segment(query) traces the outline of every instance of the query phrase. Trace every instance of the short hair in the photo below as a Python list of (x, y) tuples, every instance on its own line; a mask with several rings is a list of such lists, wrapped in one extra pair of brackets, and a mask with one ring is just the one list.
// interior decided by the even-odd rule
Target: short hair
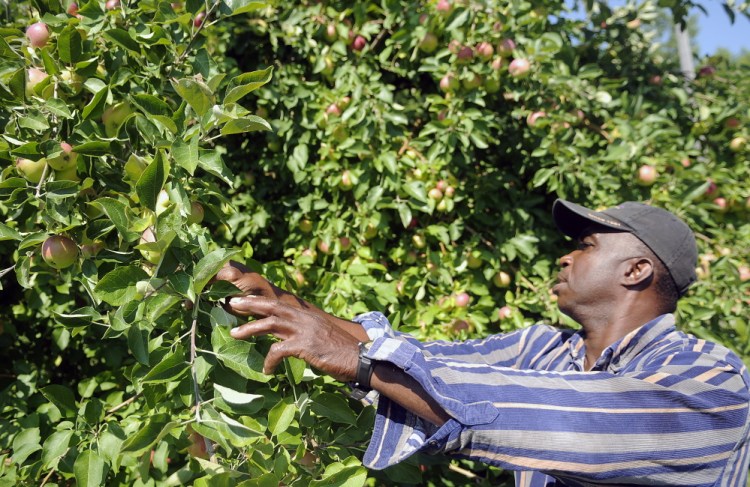
[(637, 251), (652, 260), (654, 264), (654, 278), (653, 286), (659, 300), (662, 312), (667, 313), (671, 313), (675, 311), (677, 307), (677, 303), (680, 297), (676, 284), (663, 262), (657, 257), (649, 247), (639, 240)]

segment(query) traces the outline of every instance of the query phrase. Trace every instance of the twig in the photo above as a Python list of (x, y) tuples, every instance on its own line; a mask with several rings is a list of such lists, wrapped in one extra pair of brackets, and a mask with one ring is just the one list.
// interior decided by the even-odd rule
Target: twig
[(107, 414), (110, 415), (135, 401), (136, 399), (142, 395), (142, 392), (138, 392), (133, 396), (119, 404), (107, 411)]
[(460, 467), (451, 463), (448, 466), (449, 469), (462, 475), (470, 479), (474, 479), (478, 477), (476, 474)]
[(15, 269), (15, 265), (12, 266), (1, 271), (0, 272), (0, 278), (4, 277), (5, 275)]
[(40, 485), (40, 487), (43, 487), (46, 483), (51, 477), (56, 470), (56, 468), (52, 468), (46, 476), (45, 476)]
[[(202, 401), (198, 380), (195, 360), (197, 357), (197, 349), (196, 342), (198, 319), (200, 304), (200, 295), (198, 295), (194, 303), (193, 314), (190, 333), (190, 356), (191, 376), (193, 381), (195, 405), (195, 421), (201, 423), (200, 412)], [(209, 457), (213, 457), (214, 453), (213, 449), (213, 445), (209, 439), (204, 437), (204, 442), (206, 447), (206, 451)]]

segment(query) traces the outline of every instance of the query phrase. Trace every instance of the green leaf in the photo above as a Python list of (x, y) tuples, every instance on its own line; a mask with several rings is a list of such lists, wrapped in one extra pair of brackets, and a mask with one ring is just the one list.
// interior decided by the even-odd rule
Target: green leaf
[(176, 164), (184, 169), (192, 176), (198, 166), (200, 157), (199, 146), (199, 142), (198, 138), (194, 138), (187, 142), (186, 142), (181, 139), (176, 139), (172, 146), (172, 157)]
[[(84, 108), (82, 112), (83, 119), (87, 120), (93, 117), (99, 116), (101, 114), (106, 103), (106, 99), (109, 93), (109, 89), (101, 89), (95, 93), (91, 100)], [(104, 153), (100, 154), (90, 154), (93, 155), (103, 155)]]
[(179, 80), (172, 80), (171, 83), (176, 92), (188, 103), (199, 116), (205, 115), (214, 104), (214, 97), (209, 87), (200, 80), (184, 78)]
[(139, 197), (141, 204), (152, 210), (156, 210), (156, 204), (158, 196), (163, 187), (166, 182), (170, 172), (169, 163), (163, 155), (161, 151), (158, 151), (152, 162), (146, 167), (138, 180), (136, 184), (136, 191)]
[(128, 437), (122, 445), (121, 452), (132, 454), (138, 456), (149, 450), (165, 436), (175, 427), (180, 424), (176, 421), (167, 421), (168, 416), (165, 414), (158, 414), (160, 415), (150, 416), (145, 425), (134, 435)]
[(185, 350), (178, 346), (175, 351), (170, 353), (165, 357), (156, 365), (142, 378), (141, 382), (145, 384), (148, 383), (161, 383), (173, 381), (182, 375), (189, 369), (189, 365), (185, 360)]
[(249, 394), (236, 391), (227, 387), (222, 386), (218, 384), (214, 384), (213, 386), (215, 390), (228, 405), (237, 406), (245, 406), (252, 403), (262, 403), (265, 399), (264, 395)]
[(221, 135), (227, 135), (263, 130), (270, 131), (273, 130), (269, 123), (261, 117), (252, 115), (245, 117), (231, 120), (224, 125), (221, 129)]
[(77, 413), (77, 408), (74, 394), (72, 390), (64, 386), (57, 384), (51, 384), (40, 389), (40, 392), (59, 409), (61, 414), (65, 417), (75, 417)]
[(132, 96), (132, 102), (136, 105), (145, 113), (155, 115), (171, 116), (173, 113), (168, 104), (158, 97), (148, 94), (140, 93)]
[(46, 469), (47, 468), (55, 468), (60, 458), (67, 452), (74, 433), (72, 430), (64, 430), (52, 433), (44, 442), (42, 452), (42, 461)]
[(90, 141), (73, 147), (73, 151), (81, 155), (98, 156), (111, 154), (111, 143), (108, 141)]
[(227, 89), (227, 93), (223, 102), (225, 104), (235, 103), (246, 95), (268, 83), (272, 79), (273, 65), (266, 69), (242, 74), (236, 77), (231, 80)]
[(112, 198), (106, 197), (104, 198), (100, 198), (90, 203), (93, 206), (103, 211), (104, 212), (123, 238), (128, 241), (132, 240), (131, 235), (133, 232), (130, 231), (129, 207), (122, 202)]
[(277, 435), (286, 431), (294, 419), (296, 411), (296, 407), (290, 398), (287, 397), (275, 405), (268, 413), (268, 428), (272, 435)]
[(116, 44), (136, 54), (140, 54), (140, 45), (130, 36), (128, 32), (122, 29), (116, 28), (104, 32), (103, 35)]
[(148, 275), (144, 270), (137, 266), (125, 266), (116, 268), (105, 275), (97, 284), (94, 289), (96, 295), (104, 301), (113, 306), (120, 306), (134, 299), (137, 293), (136, 286), (137, 281), (148, 279)]
[(203, 151), (198, 162), (199, 166), (209, 173), (218, 177), (227, 184), (232, 185), (232, 179), (231, 181), (232, 174), (223, 161), (219, 152), (212, 150), (210, 151)]
[[(324, 474), (320, 480), (311, 480), (309, 484), (310, 487), (360, 487), (364, 485), (367, 479), (367, 472), (365, 468), (361, 466), (351, 466), (342, 468), (329, 475)], [(327, 467), (330, 468), (331, 464)]]
[(57, 41), (58, 54), (61, 61), (67, 64), (74, 64), (82, 60), (83, 46), (83, 41), (80, 33), (76, 28), (69, 24), (59, 35)]
[(249, 12), (263, 8), (269, 3), (256, 0), (221, 0), (220, 11), (222, 14), (231, 16)]
[(342, 395), (332, 393), (324, 392), (315, 397), (311, 404), (311, 409), (319, 416), (330, 419), (335, 422), (347, 424), (351, 425), (355, 425), (357, 420), (357, 414), (351, 408), (347, 400)]
[(233, 339), (222, 346), (216, 352), (218, 358), (224, 365), (238, 373), (243, 377), (255, 381), (264, 383), (269, 381), (272, 376), (262, 373), (264, 358), (256, 349), (254, 343)]
[(9, 240), (15, 240), (19, 241), (23, 238), (19, 232), (3, 223), (0, 223), (0, 241)]
[(105, 462), (95, 450), (84, 450), (76, 459), (74, 465), (74, 473), (76, 480), (76, 485), (80, 487), (96, 487), (104, 485), (104, 481), (109, 468)]
[(93, 321), (97, 321), (103, 319), (100, 313), (92, 307), (83, 307), (77, 309), (70, 313), (54, 313), (56, 321), (67, 327), (78, 327), (90, 325)]
[(39, 428), (27, 428), (18, 433), (14, 438), (12, 446), (13, 451), (12, 456), (14, 462), (18, 465), (23, 465), (28, 457), (37, 451), (43, 449), (40, 444), (41, 438)]
[(195, 266), (193, 273), (193, 289), (196, 295), (201, 293), (207, 284), (226, 263), (235, 255), (239, 253), (239, 250), (216, 249), (203, 257)]
[(149, 334), (148, 330), (142, 329), (136, 324), (133, 324), (128, 331), (128, 346), (137, 361), (146, 366), (150, 365), (149, 361), (148, 344)]

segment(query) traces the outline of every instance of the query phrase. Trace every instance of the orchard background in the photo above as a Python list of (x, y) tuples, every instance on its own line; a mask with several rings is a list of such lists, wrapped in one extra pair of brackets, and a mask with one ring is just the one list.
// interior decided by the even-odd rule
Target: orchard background
[[(426, 339), (462, 339), (506, 331), (541, 321), (571, 325), (558, 311), (549, 291), (568, 243), (553, 227), (549, 209), (557, 196), (596, 207), (637, 199), (667, 208), (684, 218), (698, 235), (700, 280), (679, 304), (679, 324), (685, 331), (729, 345), (747, 361), (750, 353), (747, 307), (750, 302), (750, 147), (750, 68), (737, 59), (703, 58), (696, 80), (683, 78), (669, 50), (659, 46), (657, 23), (665, 14), (683, 16), (691, 2), (633, 2), (617, 8), (591, 0), (582, 15), (555, 1), (479, 2), (474, 0), (321, 2), (90, 0), (73, 6), (66, 0), (0, 1), (0, 163), (0, 352), (0, 485), (255, 486), (302, 485), (513, 485), (509, 473), (471, 462), (420, 456), (384, 472), (367, 471), (359, 462), (369, 437), (374, 411), (347, 398), (346, 387), (290, 359), (274, 377), (260, 371), (270, 339), (239, 343), (227, 335), (235, 322), (218, 304), (234, 290), (209, 280), (228, 259), (241, 260), (279, 284), (342, 318), (373, 309), (384, 312), (397, 327)], [(748, 13), (744, 4), (729, 12)]]

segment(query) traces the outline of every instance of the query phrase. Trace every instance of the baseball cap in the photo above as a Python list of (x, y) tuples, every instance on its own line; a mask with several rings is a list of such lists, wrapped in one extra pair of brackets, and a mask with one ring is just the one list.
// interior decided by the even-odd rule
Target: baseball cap
[(631, 233), (644, 243), (662, 262), (672, 278), (680, 295), (684, 295), (691, 284), (697, 280), (695, 270), (698, 254), (694, 234), (686, 224), (675, 215), (666, 210), (638, 202), (628, 202), (600, 211), (595, 211), (574, 203), (559, 199), (553, 204), (552, 213), (554, 222), (561, 232), (573, 238), (578, 238), (584, 230), (592, 224)]

